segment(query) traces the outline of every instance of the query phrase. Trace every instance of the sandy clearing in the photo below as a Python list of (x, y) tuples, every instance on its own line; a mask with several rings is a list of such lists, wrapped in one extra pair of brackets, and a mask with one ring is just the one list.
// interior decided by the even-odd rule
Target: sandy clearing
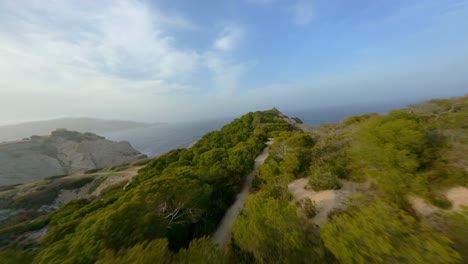
[(246, 200), (249, 194), (253, 179), (258, 172), (259, 167), (263, 164), (265, 160), (268, 156), (268, 151), (273, 143), (272, 139), (266, 143), (267, 145), (259, 156), (255, 159), (255, 163), (254, 168), (252, 172), (246, 176), (245, 181), (239, 194), (237, 195), (236, 200), (226, 212), (221, 221), (217, 229), (214, 233), (211, 240), (221, 248), (224, 249), (229, 241), (231, 237), (231, 233), (230, 228), (234, 221), (243, 209)]
[(462, 206), (468, 207), (468, 188), (462, 187), (454, 187), (450, 189), (449, 189), (447, 193), (446, 194), (448, 200), (452, 202), (453, 207), (452, 208), (453, 210), (458, 211), (462, 210)]
[(320, 191), (316, 192), (311, 189), (305, 189), (308, 183), (308, 178), (302, 178), (296, 180), (292, 182), (288, 185), (288, 189), (293, 196), (295, 200), (300, 200), (308, 197), (317, 204), (318, 213), (312, 220), (312, 222), (318, 225), (322, 225), (322, 223), (326, 223), (329, 212), (335, 208), (344, 208), (343, 202), (346, 201), (349, 196), (356, 192), (364, 190), (368, 190), (371, 186), (369, 182), (360, 183), (345, 181), (342, 182), (343, 185), (341, 189), (337, 190), (328, 190)]
[(438, 208), (431, 205), (427, 203), (424, 199), (420, 197), (413, 196), (409, 198), (409, 202), (414, 210), (416, 211), (418, 215), (423, 216), (427, 216), (437, 212)]
[(468, 207), (468, 188), (459, 186), (457, 187), (453, 187), (447, 190), (446, 195), (447, 199), (452, 203), (452, 207), (449, 209), (442, 209), (432, 205), (422, 198), (421, 197), (413, 196), (409, 198), (409, 201), (416, 213), (421, 216), (428, 216), (432, 214), (440, 211), (449, 212), (457, 212), (461, 211), (464, 207)]

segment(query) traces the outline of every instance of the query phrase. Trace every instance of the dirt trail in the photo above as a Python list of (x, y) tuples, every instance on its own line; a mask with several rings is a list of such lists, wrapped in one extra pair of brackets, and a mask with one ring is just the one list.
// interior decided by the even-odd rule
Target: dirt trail
[(221, 248), (224, 249), (230, 239), (231, 235), (230, 228), (233, 222), (243, 209), (246, 200), (249, 194), (253, 179), (258, 172), (259, 167), (263, 164), (265, 160), (268, 156), (269, 149), (273, 142), (272, 140), (266, 142), (267, 146), (262, 152), (255, 160), (255, 163), (253, 171), (247, 175), (245, 181), (239, 194), (237, 195), (236, 200), (226, 212), (217, 229), (214, 233), (211, 240)]

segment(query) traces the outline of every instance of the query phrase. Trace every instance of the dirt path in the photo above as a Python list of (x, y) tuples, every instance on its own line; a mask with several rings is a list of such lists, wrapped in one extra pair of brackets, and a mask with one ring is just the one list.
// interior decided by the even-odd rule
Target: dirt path
[(259, 167), (263, 164), (265, 160), (268, 156), (269, 149), (273, 142), (272, 140), (266, 142), (267, 146), (262, 152), (255, 160), (255, 163), (253, 171), (247, 175), (245, 181), (239, 194), (237, 195), (236, 200), (226, 212), (217, 229), (214, 233), (211, 240), (221, 248), (224, 249), (230, 239), (231, 235), (230, 228), (233, 222), (243, 209), (246, 200), (249, 194), (253, 179), (258, 172)]

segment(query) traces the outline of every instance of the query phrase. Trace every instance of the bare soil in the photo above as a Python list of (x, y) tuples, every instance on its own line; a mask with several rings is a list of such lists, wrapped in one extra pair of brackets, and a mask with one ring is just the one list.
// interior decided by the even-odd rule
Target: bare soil
[(330, 211), (336, 208), (346, 208), (343, 204), (344, 201), (353, 194), (360, 191), (368, 190), (371, 185), (369, 182), (361, 183), (346, 181), (342, 181), (342, 188), (338, 190), (325, 190), (316, 192), (311, 189), (307, 188), (308, 182), (308, 178), (301, 178), (289, 183), (288, 188), (295, 200), (300, 200), (308, 197), (317, 204), (318, 214), (311, 220), (314, 224), (321, 225), (329, 220), (327, 218)]

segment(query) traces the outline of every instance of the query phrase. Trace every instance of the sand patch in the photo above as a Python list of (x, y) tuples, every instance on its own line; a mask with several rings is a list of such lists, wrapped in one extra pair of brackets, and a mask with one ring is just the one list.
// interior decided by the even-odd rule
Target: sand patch
[(462, 210), (462, 207), (468, 207), (468, 188), (462, 187), (454, 187), (450, 189), (449, 189), (446, 195), (448, 200), (452, 202), (453, 207), (452, 208), (453, 210), (458, 211)]
[(438, 211), (438, 208), (434, 206), (427, 203), (423, 198), (414, 196), (409, 198), (409, 202), (414, 210), (416, 211), (418, 215), (423, 216), (427, 216), (432, 214)]
[(310, 189), (306, 189), (308, 182), (308, 178), (301, 178), (292, 182), (288, 185), (288, 189), (293, 196), (295, 200), (300, 200), (308, 197), (317, 204), (318, 214), (311, 220), (316, 224), (320, 225), (327, 222), (329, 212), (336, 208), (341, 209), (345, 208), (344, 202), (353, 194), (360, 191), (368, 190), (371, 186), (369, 182), (364, 183), (360, 183), (345, 181), (342, 182), (342, 188), (338, 190), (326, 190), (317, 192)]
[(439, 212), (457, 212), (461, 211), (464, 207), (468, 207), (468, 188), (462, 187), (452, 187), (446, 192), (446, 196), (448, 200), (452, 203), (452, 207), (449, 209), (442, 209), (437, 207), (430, 204), (425, 200), (423, 198), (414, 196), (410, 197), (409, 201), (416, 213), (421, 216), (428, 216), (434, 213)]

